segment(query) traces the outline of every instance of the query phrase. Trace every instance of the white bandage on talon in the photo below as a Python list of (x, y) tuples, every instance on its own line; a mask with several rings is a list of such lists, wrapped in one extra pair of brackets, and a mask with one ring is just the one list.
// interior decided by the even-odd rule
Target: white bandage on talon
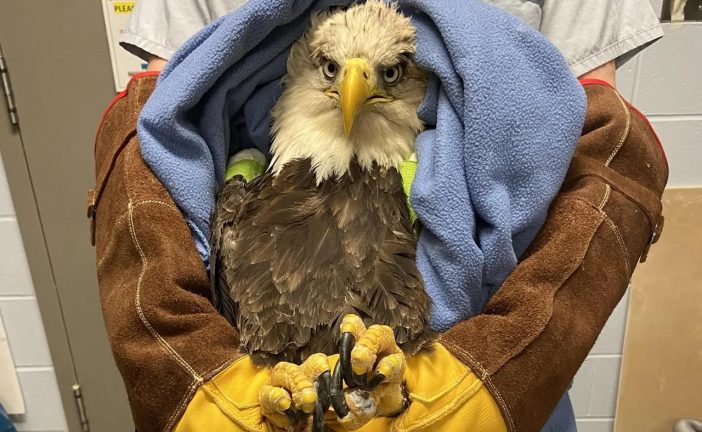
[(349, 409), (348, 414), (343, 418), (337, 420), (346, 430), (355, 430), (360, 428), (366, 424), (377, 415), (378, 401), (372, 392), (360, 389), (350, 389), (345, 392), (345, 399)]

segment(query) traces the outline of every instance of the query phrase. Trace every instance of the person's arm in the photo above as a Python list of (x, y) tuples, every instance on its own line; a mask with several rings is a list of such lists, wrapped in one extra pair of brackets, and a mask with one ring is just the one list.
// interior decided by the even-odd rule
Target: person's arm
[(153, 71), (160, 72), (166, 66), (167, 60), (157, 56), (153, 55), (149, 55), (147, 62), (147, 71)]
[[(653, 132), (642, 115), (622, 101), (614, 89), (616, 82), (616, 67), (662, 35), (661, 27), (648, 1), (614, 2), (610, 0), (588, 0), (584, 2), (564, 2), (544, 0), (540, 19), (535, 19), (536, 4), (525, 3), (515, 9), (514, 3), (494, 1), (537, 27), (561, 50), (574, 72), (586, 86), (589, 110), (584, 132), (571, 171), (580, 170), (584, 179), (602, 179), (600, 186), (606, 194), (594, 205), (593, 191), (566, 183), (539, 237), (482, 315), (458, 325), (441, 338), (448, 349), (480, 375), (498, 402), (510, 430), (540, 430), (561, 398), (625, 289), (636, 258), (622, 277), (613, 272), (622, 265), (605, 252), (618, 246), (635, 256), (647, 247), (641, 244), (649, 235), (660, 207), (658, 199), (667, 176), (667, 167)], [(588, 234), (583, 239), (571, 238), (578, 229), (592, 223), (592, 205), (610, 229), (614, 229), (616, 240), (597, 238), (606, 234), (590, 225), (592, 242), (585, 244)], [(639, 211), (636, 200), (645, 200), (650, 217), (646, 224), (636, 218)], [(628, 200), (619, 200), (619, 183), (631, 185), (641, 196), (624, 193)], [(599, 157), (601, 167), (594, 164), (584, 167), (577, 164), (590, 152)], [(560, 281), (549, 279), (567, 270), (565, 263), (576, 269), (571, 278)], [(580, 271), (594, 267), (601, 272), (600, 276), (586, 279)], [(590, 205), (590, 214), (583, 209), (568, 209), (567, 202)], [(626, 176), (642, 165), (646, 167), (631, 179), (614, 174), (622, 172)], [(579, 239), (585, 255), (575, 255), (572, 246)], [(642, 152), (620, 151), (601, 157), (621, 145)], [(644, 183), (645, 189), (636, 186), (637, 181)], [(588, 289), (587, 283), (595, 284), (594, 289)], [(548, 259), (560, 256), (561, 262)], [(551, 311), (538, 310), (550, 307)]]
[(98, 275), (103, 312), (110, 344), (126, 386), (135, 423), (139, 432), (173, 430), (197, 388), (206, 381), (237, 362), (240, 357), (238, 335), (224, 319), (218, 316), (209, 303), (209, 284), (206, 273), (192, 242), (189, 229), (167, 192), (142, 160), (135, 131), (138, 114), (155, 85), (157, 73), (144, 73), (133, 78), (126, 90), (111, 103), (104, 115), (98, 131), (95, 148), (97, 186), (91, 200)]
[(545, 224), (516, 268), (478, 316), (463, 321), (441, 335), (434, 346), (407, 359), (405, 381), (411, 402), (407, 410), (394, 420), (394, 428), (419, 430), (538, 431), (544, 426), (595, 342), (608, 317), (621, 298), (637, 263), (644, 260), (649, 246), (659, 236), (662, 225), (660, 197), (667, 181), (668, 169), (663, 151), (654, 132), (643, 115), (621, 98), (613, 86), (592, 76), (581, 80), (589, 99), (584, 128), (566, 179), (550, 210)]
[(612, 87), (616, 88), (616, 62), (612, 60), (580, 76), (579, 79), (584, 80), (597, 80), (604, 81), (611, 85)]
[(162, 431), (204, 432), (277, 431), (293, 423), (284, 413), (293, 399), (312, 409), (316, 400), (313, 385), (305, 373), (316, 377), (329, 364), (310, 361), (303, 366), (289, 365), (272, 369), (256, 367), (248, 356), (240, 353), (238, 333), (210, 304), (210, 282), (182, 214), (166, 190), (142, 159), (136, 128), (137, 117), (155, 85), (158, 72), (147, 72), (133, 77), (125, 91), (115, 98), (104, 113), (95, 142), (96, 188), (88, 195), (88, 211), (97, 259), (97, 269), (101, 301), (109, 342), (126, 387), (135, 424), (139, 432)]
[(479, 375), (498, 403), (510, 431), (537, 431), (546, 421), (593, 345), (606, 321), (626, 289), (631, 275), (639, 260), (643, 261), (650, 243), (656, 239), (662, 226), (660, 198), (667, 180), (668, 168), (661, 145), (645, 117), (621, 98), (617, 92), (604, 81), (585, 79), (588, 107), (584, 129), (564, 185), (551, 207), (546, 223), (517, 267), (493, 297), (480, 315), (460, 323), (441, 336), (440, 342), (454, 355)]

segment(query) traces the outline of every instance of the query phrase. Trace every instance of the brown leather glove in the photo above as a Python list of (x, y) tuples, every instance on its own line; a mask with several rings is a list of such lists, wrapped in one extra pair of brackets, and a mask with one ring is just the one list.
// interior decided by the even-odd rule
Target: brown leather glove
[(633, 271), (639, 260), (644, 260), (649, 245), (656, 240), (662, 227), (660, 198), (668, 178), (668, 167), (660, 142), (645, 117), (621, 98), (617, 91), (604, 82), (584, 80), (588, 103), (584, 129), (565, 182), (551, 207), (547, 221), (517, 267), (490, 301), (481, 315), (458, 324), (442, 336), (441, 343), (482, 378), (499, 404), (510, 431), (539, 431), (552, 412), (595, 342), (603, 326), (625, 291)]
[(89, 194), (89, 214), (93, 215), (94, 235), (101, 300), (108, 336), (116, 362), (125, 383), (136, 427), (140, 432), (172, 430), (200, 385), (224, 369), (240, 356), (238, 336), (226, 320), (217, 313), (209, 301), (209, 283), (205, 269), (196, 250), (187, 224), (168, 193), (143, 161), (136, 135), (136, 121), (140, 111), (155, 86), (157, 75), (146, 73), (132, 80), (126, 91), (117, 97), (106, 111), (98, 132), (95, 150), (97, 186), (93, 194)]

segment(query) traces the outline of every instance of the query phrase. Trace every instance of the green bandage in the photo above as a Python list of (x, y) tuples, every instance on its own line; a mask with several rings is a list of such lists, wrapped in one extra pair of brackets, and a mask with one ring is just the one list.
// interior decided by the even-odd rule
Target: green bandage
[(411, 188), (415, 175), (418, 163), (414, 154), (408, 159), (403, 162), (400, 168), (400, 174), (402, 178), (403, 188), (407, 198), (407, 205), (409, 210), (410, 216), (410, 220), (413, 225), (417, 218), (417, 216), (415, 212), (411, 206), (409, 199)]
[(265, 167), (257, 161), (253, 159), (241, 159), (233, 162), (227, 167), (225, 174), (225, 181), (226, 181), (237, 175), (240, 175), (248, 182), (261, 175), (264, 171)]

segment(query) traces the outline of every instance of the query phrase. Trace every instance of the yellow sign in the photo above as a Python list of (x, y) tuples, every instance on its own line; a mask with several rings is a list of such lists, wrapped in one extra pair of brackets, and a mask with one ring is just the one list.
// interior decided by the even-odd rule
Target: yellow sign
[(113, 9), (115, 13), (124, 14), (126, 14), (131, 13), (134, 7), (135, 3), (134, 1), (130, 1), (128, 2), (117, 2), (113, 3)]
[(102, 0), (106, 32), (107, 34), (112, 62), (115, 87), (118, 92), (125, 89), (130, 78), (136, 73), (146, 69), (147, 63), (143, 61), (126, 50), (119, 45), (119, 41), (128, 25), (131, 15), (135, 9), (136, 1), (116, 0)]

